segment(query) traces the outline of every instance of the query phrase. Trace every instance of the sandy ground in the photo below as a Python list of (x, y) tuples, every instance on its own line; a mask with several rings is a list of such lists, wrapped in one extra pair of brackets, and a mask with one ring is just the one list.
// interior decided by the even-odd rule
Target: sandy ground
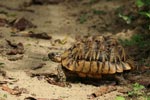
[[(38, 39), (34, 38), (24, 37), (11, 37), (10, 35), (12, 31), (13, 30), (9, 27), (0, 27), (0, 33), (3, 37), (4, 38), (0, 38), (1, 45), (6, 45), (6, 43), (5, 39), (8, 39), (13, 41), (17, 43), (19, 42), (23, 43), (25, 49), (25, 53), (23, 55), (23, 59), (15, 61), (10, 61), (8, 60), (6, 55), (1, 54), (0, 58), (0, 62), (4, 63), (5, 64), (3, 70), (7, 71), (7, 76), (18, 80), (19, 81), (12, 83), (14, 84), (8, 84), (9, 87), (13, 88), (14, 86), (18, 86), (21, 88), (25, 88), (30, 93), (25, 93), (21, 94), (21, 96), (10, 95), (9, 93), (4, 91), (0, 89), (0, 96), (3, 96), (5, 93), (7, 96), (6, 100), (24, 100), (25, 97), (31, 96), (37, 98), (49, 98), (48, 100), (52, 99), (57, 99), (61, 98), (63, 100), (86, 100), (89, 98), (86, 96), (92, 93), (98, 89), (98, 86), (88, 85), (81, 83), (71, 83), (72, 87), (70, 88), (65, 87), (61, 87), (47, 83), (43, 78), (43, 80), (39, 80), (35, 77), (33, 78), (29, 76), (26, 72), (28, 71), (32, 71), (31, 68), (40, 64), (41, 63), (47, 63), (44, 67), (40, 69), (34, 70), (34, 72), (39, 73), (53, 73), (57, 74), (56, 70), (54, 69), (56, 68), (58, 64), (51, 61), (44, 61), (41, 59), (46, 58), (47, 58), (47, 54), (52, 51), (56, 51), (55, 49), (49, 49), (52, 47), (57, 48), (57, 51), (63, 51), (63, 49), (65, 49), (74, 41), (75, 37), (75, 35), (85, 35), (90, 33), (95, 34), (96, 34), (100, 33), (96, 30), (92, 29), (88, 27), (88, 23), (83, 25), (84, 24), (79, 24), (79, 22), (77, 22), (77, 18), (72, 15), (74, 15), (78, 13), (81, 8), (72, 3), (70, 5), (65, 3), (59, 3), (61, 4), (51, 5), (53, 4), (41, 6), (42, 5), (33, 5), (26, 8), (34, 10), (34, 13), (29, 12), (25, 11), (19, 12), (21, 11), (16, 11), (8, 10), (4, 8), (0, 8), (1, 11), (5, 11), (8, 12), (9, 16), (5, 16), (2, 14), (0, 15), (12, 19), (14, 18), (13, 13), (17, 18), (20, 17), (24, 17), (29, 20), (34, 24), (38, 27), (25, 30), (27, 31), (31, 30), (35, 32), (45, 32), (52, 36), (52, 40), (59, 39), (65, 39), (66, 37), (67, 43), (63, 45), (61, 44), (57, 44), (53, 47), (50, 40)], [(24, 0), (0, 0), (0, 4), (6, 5), (13, 8), (17, 8), (21, 6)], [(116, 91), (109, 93), (94, 99), (92, 100), (115, 100), (116, 95), (120, 95), (121, 94)], [(108, 10), (118, 7), (119, 1), (117, 2), (108, 2), (110, 6), (109, 6)], [(107, 4), (102, 0), (101, 4), (101, 8), (104, 9), (105, 8)], [(95, 4), (94, 7), (99, 7), (99, 6)], [(2, 77), (1, 80), (5, 80)], [(83, 8), (85, 7), (84, 5)]]

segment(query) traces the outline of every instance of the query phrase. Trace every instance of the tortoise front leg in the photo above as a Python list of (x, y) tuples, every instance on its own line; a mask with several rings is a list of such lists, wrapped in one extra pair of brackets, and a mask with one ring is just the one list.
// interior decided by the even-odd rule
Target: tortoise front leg
[(66, 82), (66, 76), (63, 70), (61, 65), (58, 65), (57, 69), (58, 75), (58, 80), (61, 82)]
[(58, 81), (62, 83), (64, 83), (62, 84), (66, 87), (71, 87), (71, 85), (70, 84), (66, 82), (66, 75), (64, 71), (63, 70), (61, 65), (58, 65), (57, 69), (58, 75)]

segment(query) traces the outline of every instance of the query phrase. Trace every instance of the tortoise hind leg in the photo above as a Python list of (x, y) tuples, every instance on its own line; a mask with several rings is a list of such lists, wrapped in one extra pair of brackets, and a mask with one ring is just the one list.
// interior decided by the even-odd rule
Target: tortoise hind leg
[(123, 74), (121, 74), (117, 75), (119, 74), (115, 75), (115, 78), (118, 84), (121, 85), (127, 85), (128, 83), (126, 79), (124, 78)]

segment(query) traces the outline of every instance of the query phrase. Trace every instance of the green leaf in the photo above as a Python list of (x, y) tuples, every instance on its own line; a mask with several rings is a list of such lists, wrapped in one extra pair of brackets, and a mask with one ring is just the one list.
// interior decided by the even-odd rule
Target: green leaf
[(141, 0), (136, 0), (136, 4), (139, 8), (140, 7), (144, 6), (144, 2)]
[(147, 5), (145, 6), (150, 6), (150, 0), (142, 0), (144, 4), (144, 6)]
[(7, 94), (4, 94), (3, 97), (6, 98), (7, 98)]
[(81, 15), (81, 17), (79, 19), (80, 23), (82, 24), (87, 21), (87, 14), (85, 14)]
[(114, 99), (117, 100), (125, 100), (125, 98), (121, 96), (118, 96)]
[(93, 13), (93, 14), (97, 14), (98, 15), (102, 14), (106, 14), (106, 12), (101, 10), (95, 10), (94, 8)]
[(124, 20), (124, 22), (125, 20), (127, 24), (130, 24), (131, 22), (131, 17), (124, 15), (123, 15), (119, 13), (119, 15), (118, 16)]
[(0, 62), (0, 65), (4, 65), (5, 64)]
[(139, 14), (143, 15), (149, 18), (150, 18), (150, 12), (140, 12)]
[(140, 83), (136, 83), (134, 84), (133, 85), (133, 89), (136, 91), (146, 88), (144, 86), (139, 84)]
[(150, 96), (149, 96), (145, 98), (147, 99), (145, 100), (150, 100)]
[(98, 0), (90, 0), (90, 2), (88, 3), (92, 4), (96, 2)]
[(133, 91), (129, 91), (128, 94), (130, 96), (134, 95), (134, 92)]

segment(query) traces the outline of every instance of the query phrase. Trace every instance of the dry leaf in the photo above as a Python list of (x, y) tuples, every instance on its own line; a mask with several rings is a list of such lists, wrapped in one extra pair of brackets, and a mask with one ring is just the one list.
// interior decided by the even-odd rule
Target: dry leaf
[(2, 85), (2, 90), (6, 91), (11, 94), (13, 95), (17, 95), (20, 94), (20, 91), (17, 91), (10, 88), (6, 85)]
[(16, 19), (13, 24), (13, 28), (14, 27), (21, 31), (26, 29), (27, 28), (31, 28), (36, 27), (36, 26), (32, 24), (33, 23), (29, 21), (23, 17), (22, 18)]
[(97, 96), (101, 96), (107, 93), (117, 90), (118, 89), (114, 86), (100, 86), (102, 87), (98, 87), (100, 88), (95, 92), (90, 95), (88, 95), (88, 97), (89, 99), (99, 97)]
[(6, 91), (11, 94), (14, 95), (18, 95), (18, 96), (22, 94), (23, 93), (28, 93), (28, 91), (24, 88), (20, 88), (17, 86), (12, 89), (10, 88), (6, 85), (2, 85), (2, 90)]

